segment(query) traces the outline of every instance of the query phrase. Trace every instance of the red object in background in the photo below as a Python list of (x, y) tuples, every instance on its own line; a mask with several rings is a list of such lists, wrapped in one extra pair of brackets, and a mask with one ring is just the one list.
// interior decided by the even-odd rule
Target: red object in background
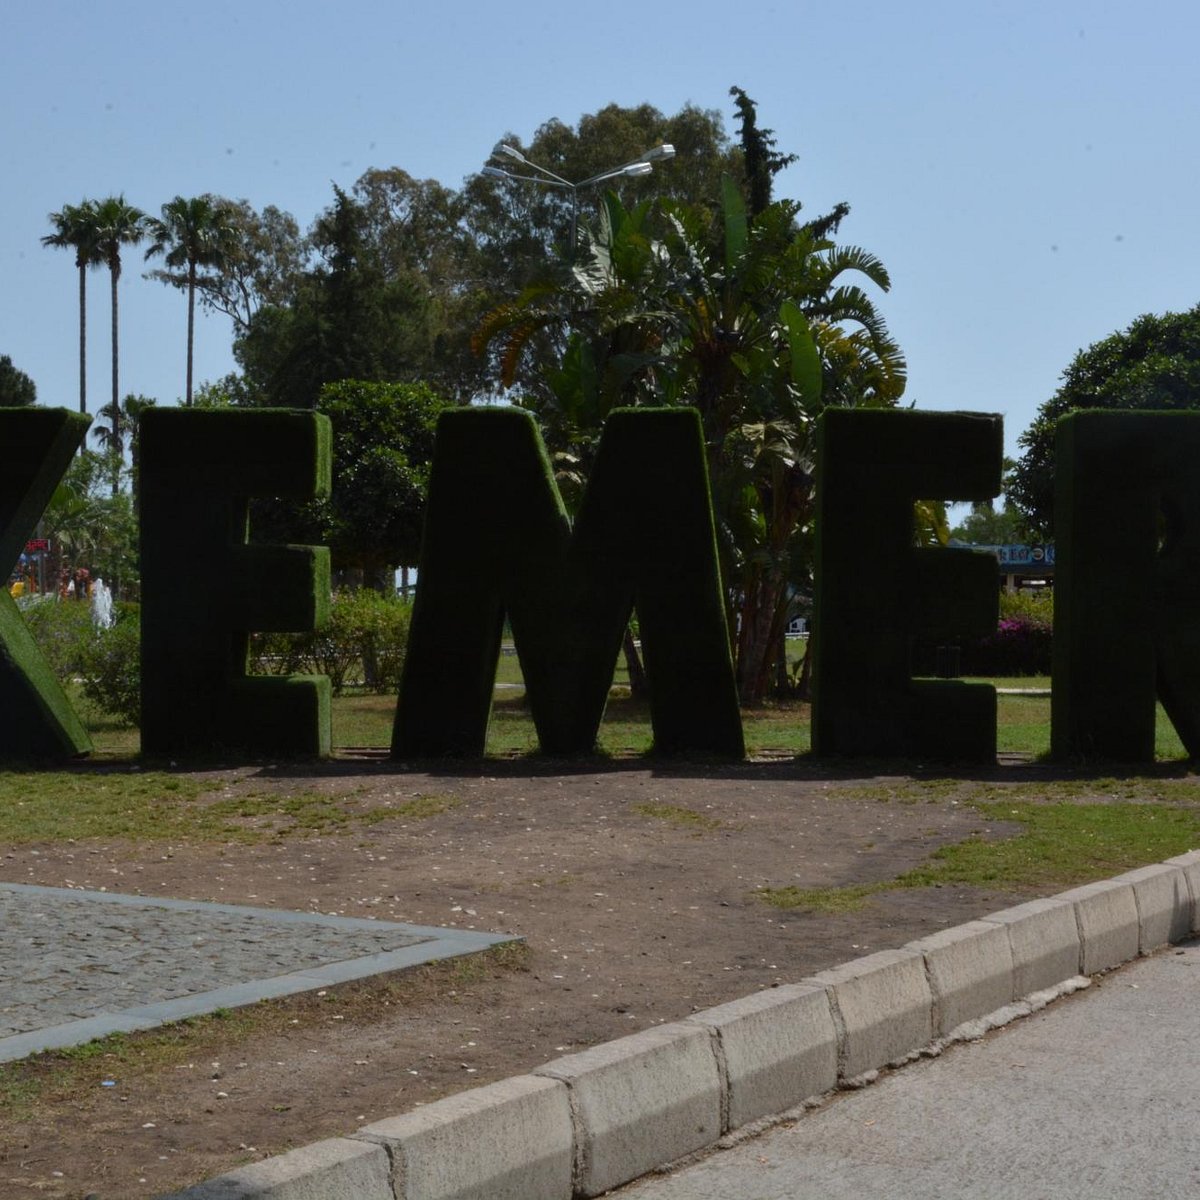
[(25, 548), (25, 553), (29, 554), (48, 551), (50, 547), (49, 539), (40, 538), (27, 541)]

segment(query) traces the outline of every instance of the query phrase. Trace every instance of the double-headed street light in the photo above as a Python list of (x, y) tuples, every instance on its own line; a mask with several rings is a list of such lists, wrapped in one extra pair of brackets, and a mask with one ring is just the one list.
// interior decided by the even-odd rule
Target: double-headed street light
[(653, 164), (674, 157), (675, 151), (671, 144), (662, 144), (647, 151), (634, 160), (602, 172), (577, 183), (573, 183), (532, 161), (514, 147), (505, 143), (497, 143), (490, 157), (511, 159), (523, 166), (539, 173), (535, 175), (516, 173), (489, 165), (483, 167), (481, 173), (490, 178), (501, 178), (567, 190), (571, 195), (570, 255), (573, 261), (575, 255), (580, 191), (611, 180), (644, 176), (653, 172)]

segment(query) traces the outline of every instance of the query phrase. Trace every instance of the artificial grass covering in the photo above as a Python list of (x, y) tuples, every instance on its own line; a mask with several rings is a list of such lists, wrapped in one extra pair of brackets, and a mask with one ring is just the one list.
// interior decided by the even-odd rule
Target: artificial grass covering
[[(7, 587), (0, 589), (0, 753), (4, 757), (68, 757), (90, 752), (92, 742), (47, 661), (34, 641)], [(0, 561), (7, 579), (90, 425), (89, 417), (63, 409), (28, 408), (0, 409), (0, 445), (4, 446), (5, 468), (0, 475)]]
[(816, 526), (812, 740), (817, 755), (926, 757), (989, 762), (996, 753), (996, 697), (990, 685), (912, 679), (912, 648), (915, 637), (983, 636), (997, 628), (998, 606), (995, 559), (967, 550), (918, 548), (914, 545), (913, 506), (918, 499), (987, 499), (999, 492), (1002, 458), (1002, 422), (999, 416), (969, 413), (920, 413), (891, 410), (827, 409), (820, 418)]
[(327, 619), (330, 593), (329, 551), (324, 547), (247, 545), (249, 498), (259, 496), (310, 499), (330, 492), (330, 421), (318, 413), (283, 410), (241, 411), (151, 409), (141, 422), (142, 751), (151, 755), (207, 753), (231, 749), (264, 754), (326, 755), (330, 749), (330, 684), (326, 676), (250, 677), (246, 674), (250, 631), (308, 631)]
[(439, 417), (419, 578), (393, 739), (394, 757), (481, 756), (485, 749), (503, 621), (508, 617), (522, 668), (528, 704), (543, 752), (566, 756), (592, 753), (625, 630), (636, 607), (651, 690), (651, 718), (656, 752), (741, 758), (744, 747), (723, 606), (700, 422), (695, 409), (614, 410), (605, 425), (590, 482), (572, 529), (532, 415), (516, 409), (454, 410)]

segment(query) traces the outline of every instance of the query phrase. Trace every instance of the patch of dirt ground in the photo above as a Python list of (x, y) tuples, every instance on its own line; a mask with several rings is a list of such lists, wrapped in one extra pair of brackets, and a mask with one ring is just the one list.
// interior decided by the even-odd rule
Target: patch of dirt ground
[[(0, 1123), (0, 1196), (119, 1200), (156, 1196), (243, 1164), (401, 1112), (459, 1090), (523, 1072), (562, 1054), (662, 1023), (993, 911), (1025, 897), (982, 889), (947, 887), (882, 892), (857, 911), (835, 913), (776, 909), (755, 895), (760, 886), (831, 887), (885, 881), (926, 860), (937, 847), (980, 833), (1000, 834), (948, 787), (891, 778), (854, 778), (790, 760), (725, 767), (651, 766), (644, 760), (571, 768), (525, 761), (484, 763), (483, 774), (427, 773), (369, 760), (210, 772), (214, 795), (247, 789), (334, 795), (349, 820), (317, 829), (222, 843), (100, 842), (0, 848), (0, 877), (12, 882), (89, 888), (508, 932), (525, 939), (523, 948), (418, 969), (264, 1005), (174, 1031), (141, 1054), (134, 1034), (120, 1059), (40, 1059), (25, 1095), (16, 1087)], [(1032, 768), (997, 768), (988, 780), (1027, 779)], [(394, 818), (387, 810), (420, 798), (420, 808)]]

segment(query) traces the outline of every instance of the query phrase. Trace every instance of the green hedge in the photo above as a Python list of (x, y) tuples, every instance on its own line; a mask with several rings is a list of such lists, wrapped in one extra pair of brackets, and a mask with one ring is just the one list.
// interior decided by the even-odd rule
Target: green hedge
[[(71, 707), (52, 669), (31, 635), (7, 587), (0, 588), (0, 711), (5, 715), (0, 725), (0, 757), (72, 756), (88, 752), (92, 745), (83, 725)], [(91, 423), (86, 416), (61, 409), (0, 409), (0, 445), (3, 449), (4, 469), (0, 474), (0, 563), (6, 580)]]
[(666, 753), (701, 753), (737, 758), (744, 753), (717, 563), (715, 537), (698, 413), (691, 409), (616, 410), (608, 419), (574, 531), (557, 492), (548, 458), (532, 417), (517, 409), (447, 411), (439, 418), (417, 592), (393, 741), (394, 756), (483, 755), (501, 634), (508, 615), (541, 748), (550, 755), (592, 753), (625, 629), (636, 604), (650, 689), (655, 750)]
[(1196, 485), (1200, 448), (1200, 412), (1128, 413), (1081, 411), (1058, 421), (1055, 452), (1056, 585), (1052, 703), (1052, 753), (1057, 757), (1094, 756), (1134, 762), (1154, 761), (1157, 695), (1190, 755), (1200, 757), (1200, 637), (1195, 616), (1200, 604), (1200, 488)]
[(339, 695), (348, 687), (362, 687), (381, 694), (398, 691), (404, 661), (412, 608), (405, 600), (389, 598), (367, 589), (334, 593), (329, 620), (320, 631), (303, 634), (274, 633), (254, 635), (251, 642), (252, 667), (257, 674), (328, 674), (334, 695)]
[(813, 662), (812, 744), (820, 755), (928, 757), (984, 761), (995, 760), (997, 699), (990, 685), (913, 681), (913, 646), (918, 638), (941, 640), (991, 633), (997, 626), (996, 560), (967, 550), (916, 548), (912, 506), (923, 499), (986, 499), (999, 492), (1002, 455), (1002, 419), (984, 414), (828, 409), (819, 423)]
[(330, 748), (329, 681), (314, 677), (265, 678), (246, 675), (251, 631), (306, 631), (317, 627), (329, 614), (329, 556), (323, 547), (246, 544), (249, 497), (308, 499), (329, 494), (331, 426), (318, 414), (280, 410), (241, 411), (156, 408), (145, 413), (141, 420), (142, 746), (144, 754), (212, 753), (229, 750), (265, 754), (327, 754)]

